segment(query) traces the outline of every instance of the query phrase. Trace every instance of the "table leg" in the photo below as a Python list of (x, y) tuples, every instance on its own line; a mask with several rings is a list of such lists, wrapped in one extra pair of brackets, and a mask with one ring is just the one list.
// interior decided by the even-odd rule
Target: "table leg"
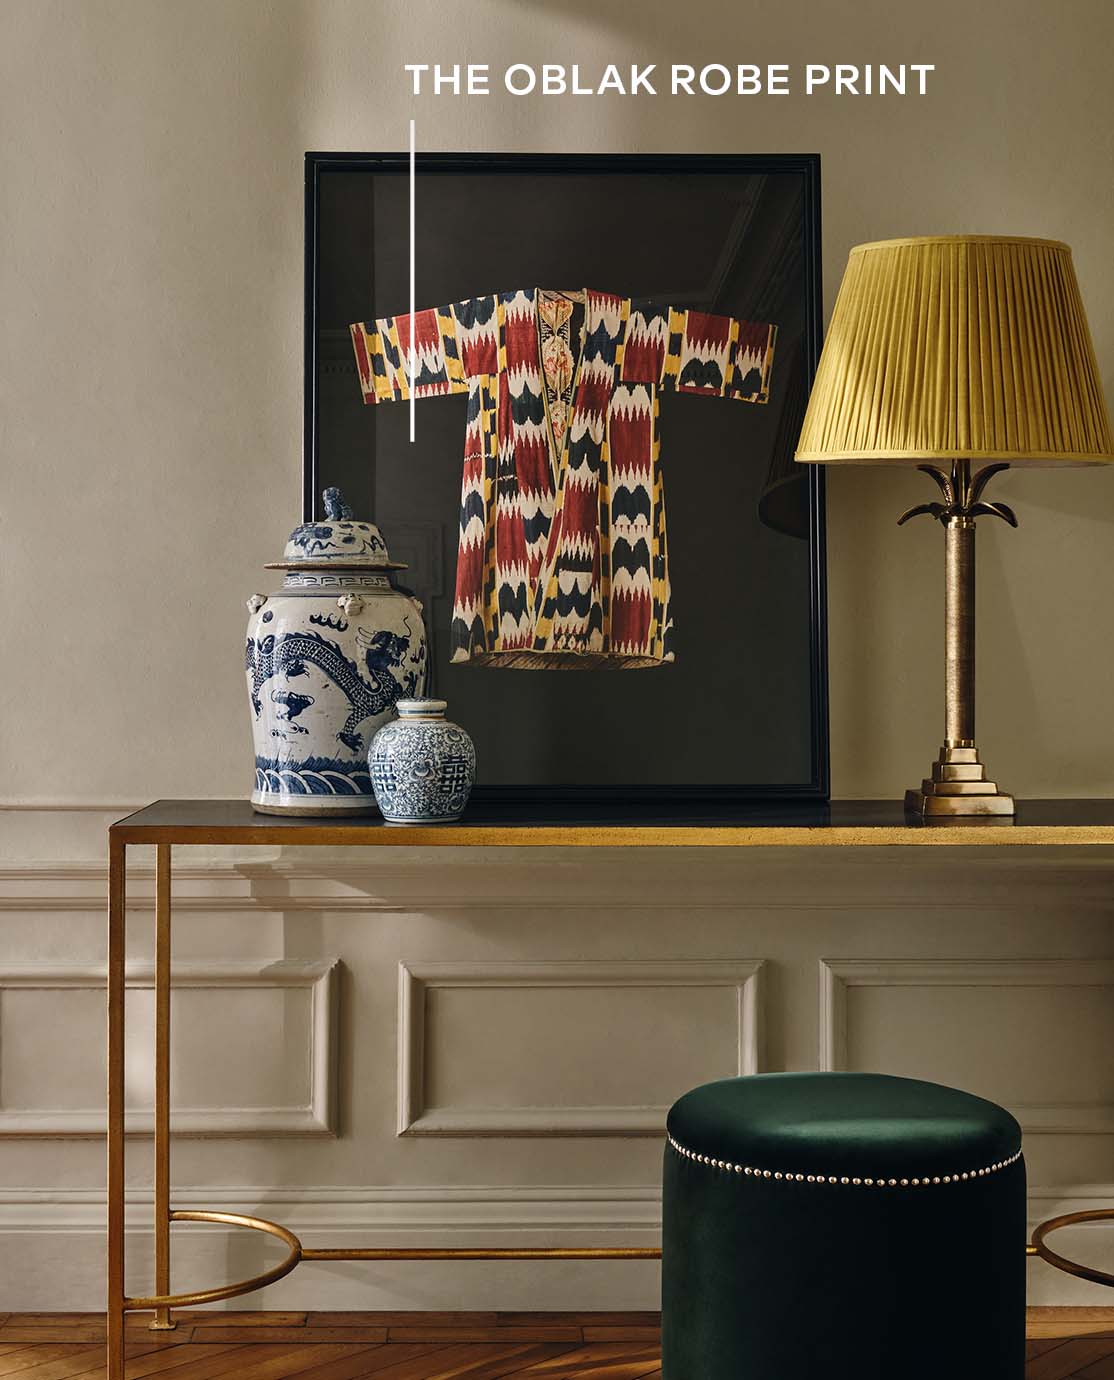
[[(158, 844), (156, 848), (155, 1026), (154, 1173), (155, 1295), (170, 1294), (170, 1088), (171, 848), (170, 844)], [(167, 1307), (157, 1308), (148, 1330), (173, 1330), (177, 1325)]]
[(124, 1270), (125, 1238), (125, 968), (126, 946), (126, 845), (109, 836), (108, 964), (107, 969), (107, 1101), (107, 1205), (108, 1209), (107, 1312), (107, 1380), (124, 1380), (125, 1275)]

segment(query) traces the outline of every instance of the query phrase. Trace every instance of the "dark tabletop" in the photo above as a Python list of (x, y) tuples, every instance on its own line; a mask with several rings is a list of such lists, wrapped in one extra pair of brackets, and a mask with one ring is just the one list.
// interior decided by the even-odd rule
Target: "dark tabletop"
[(604, 845), (734, 844), (1039, 843), (1114, 843), (1114, 799), (1018, 801), (1013, 819), (969, 819), (959, 823), (925, 823), (905, 817), (900, 801), (847, 801), (656, 808), (615, 804), (569, 807), (471, 806), (457, 824), (395, 825), (385, 823), (376, 813), (327, 819), (257, 814), (247, 800), (161, 800), (143, 808), (112, 825), (112, 835), (125, 843), (265, 843), (331, 845)]

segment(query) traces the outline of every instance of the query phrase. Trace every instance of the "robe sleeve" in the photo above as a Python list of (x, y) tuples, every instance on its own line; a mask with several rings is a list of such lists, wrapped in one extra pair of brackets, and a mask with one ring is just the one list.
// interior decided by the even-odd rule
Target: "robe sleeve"
[(418, 398), (467, 391), (468, 386), (459, 351), (455, 309), (452, 305), (409, 314), (352, 324), (350, 328), (364, 403), (408, 400), (410, 396), (409, 359), (412, 321), (414, 340), (414, 395)]
[(652, 383), (666, 390), (759, 403), (767, 402), (777, 327), (767, 323), (751, 323), (736, 318), (666, 307), (632, 311), (627, 325), (621, 381)]

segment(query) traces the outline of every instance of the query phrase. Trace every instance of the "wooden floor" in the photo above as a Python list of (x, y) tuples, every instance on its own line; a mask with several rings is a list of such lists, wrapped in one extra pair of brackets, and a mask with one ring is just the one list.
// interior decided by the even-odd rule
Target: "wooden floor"
[[(179, 1328), (163, 1335), (146, 1331), (147, 1315), (130, 1317), (127, 1379), (198, 1380), (408, 1380), (493, 1380), (524, 1376), (532, 1380), (657, 1380), (660, 1376), (658, 1315), (651, 1313), (285, 1313), (197, 1311), (179, 1314)], [(0, 1313), (0, 1377), (27, 1380), (94, 1380), (103, 1376), (104, 1321), (96, 1314)], [(1114, 1309), (1044, 1309), (1029, 1310), (1027, 1380), (1114, 1380)]]

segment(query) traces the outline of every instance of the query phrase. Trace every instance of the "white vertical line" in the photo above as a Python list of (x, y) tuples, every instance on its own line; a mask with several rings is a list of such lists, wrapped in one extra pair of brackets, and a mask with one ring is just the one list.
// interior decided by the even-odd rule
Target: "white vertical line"
[(415, 119), (410, 119), (409, 124), (409, 289), (410, 343), (408, 361), (409, 403), (409, 440), (412, 445), (415, 441), (415, 389), (414, 385), (415, 371), (415, 314), (416, 310), (415, 291), (415, 180), (416, 146)]

